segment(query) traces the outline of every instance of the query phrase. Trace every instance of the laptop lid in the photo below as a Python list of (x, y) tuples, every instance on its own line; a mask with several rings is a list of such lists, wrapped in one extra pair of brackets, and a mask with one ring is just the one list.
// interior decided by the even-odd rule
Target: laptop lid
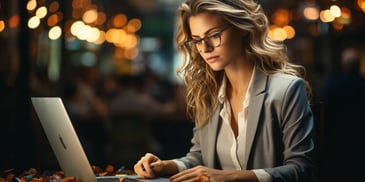
[(92, 170), (91, 166), (84, 151), (77, 135), (61, 99), (62, 98), (56, 97), (32, 97), (31, 100), (34, 107), (36, 113), (44, 130), (53, 151), (61, 168), (64, 172), (66, 176), (74, 176), (78, 179), (89, 182), (96, 182), (96, 177)]
[(111, 176), (98, 176), (96, 177), (92, 170), (91, 166), (80, 142), (62, 101), (60, 97), (32, 97), (31, 99), (33, 106), (47, 137), (52, 149), (61, 168), (65, 173), (66, 176), (75, 176), (76, 178), (86, 182), (119, 182), (124, 179), (127, 182), (131, 181), (152, 182), (167, 182), (170, 180), (166, 177), (161, 177), (153, 179), (142, 179), (135, 175)]

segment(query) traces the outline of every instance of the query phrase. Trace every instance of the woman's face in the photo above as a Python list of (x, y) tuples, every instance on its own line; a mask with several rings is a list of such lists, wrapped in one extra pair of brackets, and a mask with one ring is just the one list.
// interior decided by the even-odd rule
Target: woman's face
[(191, 37), (190, 46), (196, 46), (197, 50), (209, 66), (215, 71), (219, 71), (225, 69), (230, 66), (235, 66), (239, 61), (243, 61), (243, 49), (242, 44), (243, 32), (236, 29), (232, 26), (225, 22), (221, 16), (209, 13), (201, 13), (190, 17), (189, 21), (189, 25), (192, 33)]

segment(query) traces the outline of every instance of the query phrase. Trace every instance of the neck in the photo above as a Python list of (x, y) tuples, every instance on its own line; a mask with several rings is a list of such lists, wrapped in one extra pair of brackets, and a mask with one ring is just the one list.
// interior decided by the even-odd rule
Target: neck
[(237, 66), (236, 66), (231, 69), (225, 69), (225, 73), (227, 77), (229, 83), (229, 90), (230, 88), (232, 94), (236, 94), (234, 93), (240, 94), (241, 92), (246, 90), (250, 82), (252, 76), (254, 65), (252, 64), (242, 64)]

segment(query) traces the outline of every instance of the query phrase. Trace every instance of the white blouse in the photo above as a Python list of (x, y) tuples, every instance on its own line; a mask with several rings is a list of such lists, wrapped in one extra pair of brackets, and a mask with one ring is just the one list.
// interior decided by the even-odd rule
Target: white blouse
[[(245, 154), (246, 138), (247, 118), (247, 114), (249, 102), (249, 98), (250, 96), (248, 90), (243, 104), (242, 110), (238, 114), (238, 135), (235, 139), (234, 133), (231, 127), (231, 107), (228, 99), (225, 94), (226, 88), (226, 78), (224, 78), (219, 93), (219, 102), (224, 105), (221, 111), (220, 115), (223, 121), (218, 135), (217, 142), (217, 153), (219, 157), (219, 161), (223, 169), (232, 169), (241, 170), (244, 162), (243, 157)], [(227, 159), (230, 158), (230, 160)]]
[[(228, 78), (224, 77), (219, 92), (218, 97), (220, 103), (224, 105), (220, 113), (223, 122), (219, 131), (217, 141), (217, 153), (222, 169), (227, 169), (242, 170), (242, 166), (248, 161), (244, 161), (246, 143), (247, 119), (249, 107), (250, 94), (249, 89), (251, 85), (251, 81), (250, 81), (246, 94), (245, 98), (242, 104), (243, 105), (242, 109), (238, 114), (238, 135), (235, 139), (234, 133), (231, 127), (231, 107), (228, 99), (226, 96), (226, 89), (227, 79)], [(252, 171), (256, 174), (256, 175), (260, 182), (268, 182), (272, 181), (271, 176), (267, 172), (262, 169), (256, 169)]]

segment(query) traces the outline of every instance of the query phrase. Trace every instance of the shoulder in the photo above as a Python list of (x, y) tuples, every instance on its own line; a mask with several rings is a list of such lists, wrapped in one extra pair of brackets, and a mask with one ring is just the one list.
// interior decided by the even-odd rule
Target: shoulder
[(302, 78), (287, 74), (279, 73), (274, 73), (276, 74), (268, 75), (268, 80), (266, 86), (266, 98), (268, 102), (279, 103), (277, 104), (281, 105), (284, 103), (297, 102), (307, 102), (307, 94), (305, 81)]
[(268, 82), (270, 90), (272, 89), (276, 89), (280, 90), (284, 89), (300, 87), (305, 87), (305, 82), (302, 78), (295, 76), (287, 74), (281, 73), (276, 73), (268, 76)]
[(266, 97), (273, 97), (276, 99), (281, 99), (291, 92), (296, 92), (298, 89), (306, 94), (306, 82), (300, 77), (284, 73), (279, 73), (281, 72), (276, 73), (268, 74), (263, 71), (260, 69), (256, 69), (254, 73), (253, 79), (253, 83), (251, 87), (251, 91), (252, 95), (258, 95), (263, 94), (263, 93), (267, 95)]
[(290, 82), (297, 80), (302, 80), (302, 78), (292, 75), (283, 73), (276, 73), (269, 75), (269, 79), (272, 81)]

